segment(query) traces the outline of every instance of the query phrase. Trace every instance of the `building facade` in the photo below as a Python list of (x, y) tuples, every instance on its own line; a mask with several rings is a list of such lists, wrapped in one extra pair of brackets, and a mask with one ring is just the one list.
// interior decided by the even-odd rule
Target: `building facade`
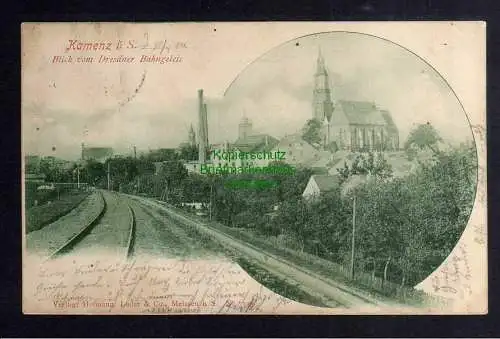
[(321, 195), (336, 189), (340, 188), (340, 181), (338, 176), (326, 175), (312, 175), (309, 180), (302, 194), (302, 197), (307, 200), (314, 200), (320, 197)]
[(272, 150), (272, 152), (285, 152), (283, 161), (289, 164), (294, 165), (308, 165), (318, 160), (320, 155), (320, 152), (302, 138), (300, 134), (290, 134), (281, 139), (278, 143)]

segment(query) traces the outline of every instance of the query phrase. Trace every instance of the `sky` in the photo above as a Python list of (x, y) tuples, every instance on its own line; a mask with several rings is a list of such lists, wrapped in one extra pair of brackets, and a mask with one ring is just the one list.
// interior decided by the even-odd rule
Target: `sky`
[[(81, 29), (70, 27), (63, 29), (59, 26), (30, 31), (30, 38), (23, 41), (22, 113), (23, 147), (25, 153), (52, 155), (68, 159), (77, 159), (82, 141), (89, 146), (108, 146), (123, 154), (131, 154), (135, 145), (140, 152), (161, 147), (175, 147), (186, 140), (190, 123), (197, 129), (197, 88), (205, 88), (208, 113), (210, 143), (236, 139), (239, 122), (244, 115), (251, 119), (256, 132), (268, 133), (278, 138), (298, 131), (312, 115), (312, 93), (317, 54), (320, 47), (330, 73), (333, 100), (366, 100), (390, 111), (404, 141), (415, 124), (431, 122), (445, 140), (454, 142), (470, 140), (472, 136), (465, 114), (458, 100), (446, 83), (428, 64), (398, 45), (367, 35), (339, 32), (312, 35), (291, 40), (266, 51), (251, 46), (256, 40), (242, 41), (248, 45), (248, 50), (232, 48), (229, 32), (224, 40), (193, 26), (176, 33), (176, 40), (188, 40), (189, 49), (177, 53), (183, 57), (183, 63), (166, 65), (148, 64), (79, 65), (53, 64), (49, 62), (53, 55), (63, 55), (68, 38), (110, 40), (126, 37), (141, 40), (144, 33), (138, 29), (125, 33), (105, 26)], [(149, 34), (158, 39), (166, 38), (161, 27), (155, 30), (148, 29)], [(119, 56), (122, 52), (114, 52), (114, 56)]]
[(222, 131), (225, 125), (235, 125), (243, 114), (252, 120), (256, 129), (277, 136), (282, 136), (300, 128), (312, 114), (312, 97), (314, 74), (319, 48), (323, 55), (329, 71), (333, 100), (355, 100), (373, 102), (379, 107), (390, 111), (399, 130), (401, 140), (405, 140), (414, 125), (431, 122), (444, 138), (451, 142), (465, 140), (473, 137), (465, 114), (458, 100), (446, 83), (431, 67), (413, 54), (395, 44), (369, 36), (349, 33), (335, 33), (307, 37), (290, 42), (276, 48), (257, 60), (240, 73), (227, 90), (223, 107), (219, 112), (217, 124)]

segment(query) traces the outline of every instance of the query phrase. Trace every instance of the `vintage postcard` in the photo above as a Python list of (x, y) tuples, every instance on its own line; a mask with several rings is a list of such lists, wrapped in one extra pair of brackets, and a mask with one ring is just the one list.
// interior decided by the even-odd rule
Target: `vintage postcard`
[(211, 23), (23, 23), (22, 28), (23, 270), (23, 311), (27, 314), (481, 314), (488, 313), (485, 79), (485, 22), (291, 22)]

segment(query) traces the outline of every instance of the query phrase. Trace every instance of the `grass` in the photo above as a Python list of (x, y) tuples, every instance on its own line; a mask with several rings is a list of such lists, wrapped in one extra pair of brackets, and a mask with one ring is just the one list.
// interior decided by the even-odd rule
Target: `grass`
[(88, 192), (69, 193), (62, 194), (59, 200), (55, 200), (49, 204), (46, 204), (32, 207), (26, 210), (25, 216), (26, 218), (26, 233), (38, 230), (55, 221), (61, 217), (67, 214), (82, 202), (90, 193)]

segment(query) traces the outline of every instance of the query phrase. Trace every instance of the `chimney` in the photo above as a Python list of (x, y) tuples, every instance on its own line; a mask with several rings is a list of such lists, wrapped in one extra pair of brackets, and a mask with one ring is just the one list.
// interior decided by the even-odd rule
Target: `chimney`
[(203, 89), (198, 89), (198, 99), (199, 103), (198, 107), (199, 119), (199, 128), (198, 137), (199, 141), (198, 158), (199, 163), (205, 163), (206, 161), (207, 140), (206, 133), (206, 107), (203, 101)]
[(204, 123), (205, 133), (204, 135), (205, 139), (205, 143), (208, 148), (209, 143), (208, 136), (208, 115), (207, 106), (205, 102), (203, 105)]
[(81, 160), (84, 160), (84, 150), (85, 148), (84, 143), (81, 143)]

